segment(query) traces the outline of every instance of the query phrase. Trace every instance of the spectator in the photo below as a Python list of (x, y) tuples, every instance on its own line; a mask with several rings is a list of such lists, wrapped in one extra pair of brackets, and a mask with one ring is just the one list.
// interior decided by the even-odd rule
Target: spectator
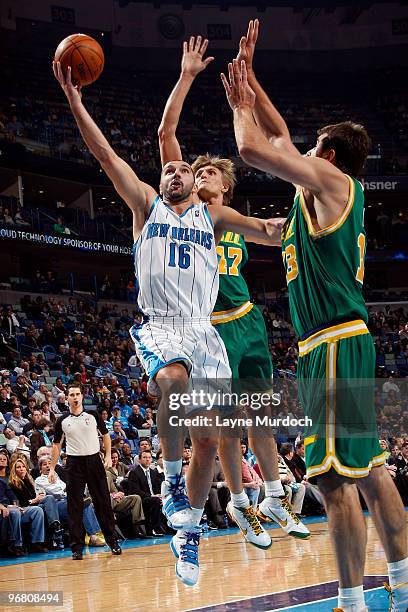
[(7, 480), (8, 480), (9, 470), (9, 455), (6, 449), (0, 449), (0, 478)]
[(48, 389), (45, 383), (41, 383), (38, 391), (37, 391), (31, 396), (36, 399), (37, 405), (39, 405), (46, 401), (46, 395), (48, 391)]
[[(23, 510), (18, 505), (18, 500), (8, 483), (4, 480), (0, 478), (0, 511), (4, 518), (8, 518), (10, 526), (9, 541), (9, 551), (16, 556), (20, 556), (24, 554), (21, 527), (22, 524), (28, 524), (30, 529), (31, 552), (49, 552), (43, 545), (45, 535), (44, 526), (44, 514), (42, 508), (37, 506), (29, 507)], [(15, 505), (15, 508), (6, 508), (11, 505)]]
[(19, 322), (11, 306), (4, 306), (2, 314), (0, 317), (0, 330), (4, 332), (13, 338), (15, 335), (17, 330), (20, 326)]
[(70, 234), (70, 233), (69, 229), (65, 226), (63, 220), (61, 216), (58, 216), (56, 222), (53, 226), (53, 231), (58, 234)]
[(37, 451), (40, 447), (44, 446), (48, 446), (50, 447), (52, 443), (50, 431), (51, 429), (51, 422), (41, 416), (38, 422), (34, 423), (30, 436), (31, 453), (30, 455), (32, 463), (36, 466), (37, 458)]
[(124, 463), (120, 461), (120, 457), (119, 453), (116, 449), (112, 449), (111, 454), (112, 462), (112, 466), (105, 469), (107, 476), (113, 481), (115, 485), (120, 485), (121, 483), (126, 477), (128, 471), (128, 467)]
[[(50, 483), (48, 477), (51, 466), (51, 459), (50, 455), (44, 455), (39, 458), (40, 475), (35, 480), (36, 487), (45, 491), (48, 495), (52, 495), (57, 501), (59, 515), (62, 523), (68, 523), (68, 513), (66, 493), (66, 483), (58, 476), (58, 469), (56, 469), (55, 482)], [(83, 526), (86, 532), (85, 543), (90, 546), (95, 547), (103, 547), (106, 543), (100, 531), (100, 527), (95, 513), (91, 498), (87, 498), (84, 502), (83, 519)]]
[(117, 420), (116, 419), (113, 423), (113, 429), (111, 433), (109, 434), (113, 441), (114, 439), (119, 437), (124, 440), (128, 439), (126, 434), (122, 428), (121, 422)]
[(17, 450), (23, 453), (28, 457), (30, 457), (30, 448), (25, 444), (28, 442), (27, 438), (23, 435), (18, 436), (13, 429), (7, 427), (2, 431), (7, 440), (6, 445), (7, 451), (11, 454)]
[(128, 419), (128, 424), (134, 428), (135, 430), (148, 429), (150, 428), (148, 421), (142, 416), (140, 407), (137, 403), (132, 406), (132, 412)]
[(23, 427), (30, 422), (25, 418), (22, 415), (21, 409), (19, 405), (14, 405), (12, 412), (12, 416), (8, 423), (8, 427), (14, 430), (17, 435), (23, 434)]
[(262, 479), (260, 477), (253, 468), (245, 457), (245, 453), (247, 452), (247, 447), (245, 443), (241, 444), (242, 460), (242, 475), (243, 487), (254, 510), (256, 510), (261, 487), (262, 483)]
[(303, 501), (305, 496), (305, 485), (302, 483), (297, 483), (295, 477), (285, 462), (284, 457), (285, 456), (290, 460), (293, 456), (293, 446), (290, 444), (283, 444), (280, 451), (281, 455), (278, 455), (278, 463), (280, 478), (286, 494), (295, 514), (300, 517), (302, 514)]
[(139, 454), (139, 465), (134, 467), (128, 474), (128, 484), (129, 494), (135, 494), (140, 496), (142, 500), (143, 508), (146, 519), (146, 528), (147, 534), (157, 537), (164, 535), (161, 525), (161, 510), (162, 500), (160, 491), (161, 489), (161, 483), (156, 471), (151, 469), (152, 455), (150, 451), (141, 451)]
[(12, 466), (10, 471), (9, 482), (11, 488), (18, 499), (20, 507), (25, 509), (29, 507), (38, 506), (42, 508), (47, 519), (53, 545), (54, 549), (63, 549), (63, 535), (56, 501), (52, 495), (47, 495), (44, 490), (40, 489), (36, 491), (34, 481), (28, 471), (25, 462), (21, 460), (16, 460)]
[(130, 445), (129, 442), (124, 442), (122, 449), (122, 462), (126, 467), (133, 466), (133, 459), (132, 450)]

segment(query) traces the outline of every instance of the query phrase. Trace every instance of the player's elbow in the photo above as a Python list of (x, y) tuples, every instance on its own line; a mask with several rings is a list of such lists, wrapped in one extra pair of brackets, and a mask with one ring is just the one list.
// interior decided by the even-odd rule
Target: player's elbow
[(253, 144), (251, 143), (243, 143), (238, 146), (238, 151), (241, 158), (244, 162), (250, 165), (251, 165), (255, 162), (256, 158), (256, 150)]
[(169, 138), (175, 134), (174, 130), (169, 129), (169, 128), (162, 123), (161, 123), (158, 129), (158, 134), (159, 144), (164, 144), (167, 140), (168, 142)]

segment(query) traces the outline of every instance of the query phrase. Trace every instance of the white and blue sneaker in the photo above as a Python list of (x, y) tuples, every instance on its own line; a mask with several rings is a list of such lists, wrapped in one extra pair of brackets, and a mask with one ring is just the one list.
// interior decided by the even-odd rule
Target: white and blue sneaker
[(177, 530), (194, 525), (195, 521), (191, 509), (190, 503), (186, 493), (185, 478), (181, 475), (169, 476), (167, 480), (163, 481), (161, 489), (161, 493), (163, 501), (162, 511), (165, 516), (170, 527)]
[(183, 583), (189, 586), (193, 586), (198, 582), (199, 575), (198, 547), (200, 542), (201, 530), (199, 527), (191, 527), (188, 529), (179, 531), (171, 540), (170, 545), (172, 551), (177, 560), (176, 565), (176, 574)]

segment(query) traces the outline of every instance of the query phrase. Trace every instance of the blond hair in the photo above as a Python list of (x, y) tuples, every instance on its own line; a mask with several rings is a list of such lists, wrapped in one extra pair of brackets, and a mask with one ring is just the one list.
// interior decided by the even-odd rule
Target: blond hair
[(225, 158), (221, 158), (217, 156), (212, 156), (208, 153), (205, 155), (200, 155), (191, 165), (194, 174), (194, 176), (199, 169), (207, 166), (211, 166), (221, 171), (223, 183), (228, 186), (228, 190), (223, 195), (223, 204), (228, 206), (231, 202), (236, 181), (234, 163), (230, 160)]
[(23, 463), (27, 471), (25, 478), (35, 487), (34, 481), (30, 474), (28, 470), (26, 461), (19, 457), (14, 462), (11, 466), (10, 470), (9, 481), (8, 479), (9, 484), (15, 487), (15, 488), (22, 489), (23, 485), (23, 480), (17, 475), (16, 471), (16, 467), (19, 462)]

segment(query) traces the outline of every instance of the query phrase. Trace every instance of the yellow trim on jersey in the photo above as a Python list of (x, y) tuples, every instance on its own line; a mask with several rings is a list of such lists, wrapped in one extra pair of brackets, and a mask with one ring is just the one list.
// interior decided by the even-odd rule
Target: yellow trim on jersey
[(255, 305), (248, 301), (238, 307), (233, 308), (228, 310), (222, 311), (213, 312), (211, 316), (211, 324), (216, 325), (222, 323), (226, 323), (231, 321), (242, 317), (252, 310), (253, 306)]
[(299, 199), (302, 211), (306, 221), (310, 235), (314, 238), (320, 238), (334, 232), (341, 227), (346, 220), (353, 207), (355, 196), (355, 185), (353, 179), (347, 173), (346, 176), (349, 182), (349, 196), (345, 208), (337, 221), (326, 228), (320, 230), (316, 230), (313, 225), (311, 218), (304, 199), (304, 194), (303, 190), (300, 190), (299, 195)]
[[(372, 468), (384, 464), (386, 460), (386, 452), (372, 458), (367, 467), (361, 468), (356, 468), (342, 465), (335, 453), (336, 403), (336, 386), (337, 374), (336, 370), (337, 360), (337, 339), (328, 341), (326, 357), (326, 454), (324, 460), (320, 465), (308, 467), (306, 477), (309, 478), (326, 473), (332, 468), (339, 474), (346, 477), (355, 478), (360, 478), (368, 476)], [(310, 444), (316, 442), (318, 436), (314, 435), (305, 439), (305, 447)], [(350, 337), (351, 334), (343, 337)]]
[(369, 333), (366, 325), (363, 320), (356, 320), (325, 328), (315, 333), (305, 340), (303, 341), (299, 341), (299, 356), (302, 357), (320, 345), (326, 342), (335, 342), (341, 339)]
[(318, 437), (316, 433), (315, 435), (312, 435), (305, 437), (304, 442), (304, 446), (306, 447), (311, 444), (312, 444), (316, 441)]
[(372, 458), (367, 467), (363, 468), (354, 468), (342, 465), (336, 457), (332, 456), (326, 456), (324, 462), (317, 466), (312, 466), (307, 469), (306, 477), (309, 478), (324, 474), (332, 468), (340, 475), (353, 478), (362, 478), (368, 476), (372, 468), (382, 465), (386, 462), (386, 452), (380, 455)]

